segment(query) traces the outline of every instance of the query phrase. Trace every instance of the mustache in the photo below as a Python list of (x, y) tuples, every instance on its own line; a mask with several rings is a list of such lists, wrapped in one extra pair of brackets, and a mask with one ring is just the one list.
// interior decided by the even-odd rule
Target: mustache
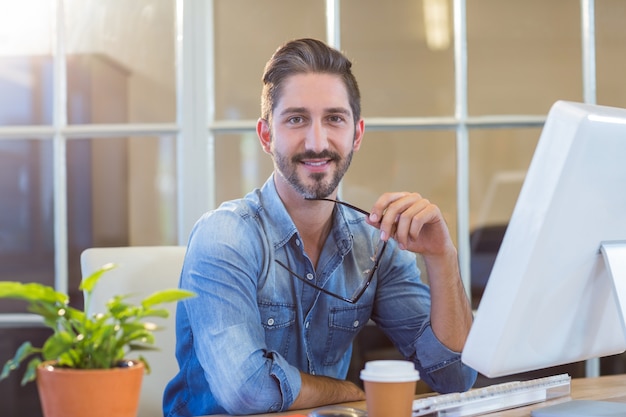
[(335, 161), (341, 160), (341, 156), (338, 153), (327, 150), (318, 153), (309, 150), (292, 156), (291, 160), (294, 164), (300, 162), (304, 159), (329, 159)]

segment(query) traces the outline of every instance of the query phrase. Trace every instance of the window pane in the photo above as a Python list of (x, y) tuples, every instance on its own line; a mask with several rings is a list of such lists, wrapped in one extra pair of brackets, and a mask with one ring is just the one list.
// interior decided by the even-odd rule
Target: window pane
[[(68, 142), (68, 210), (70, 243), (73, 253), (77, 256), (86, 248), (94, 246), (128, 246), (176, 244), (176, 161), (175, 137), (132, 137), (119, 138), (74, 139)], [(78, 258), (69, 261), (71, 268), (79, 268)]]
[(597, 66), (596, 70), (597, 80), (597, 102), (606, 105), (626, 108), (626, 84), (623, 79), (626, 73), (626, 54), (624, 50), (626, 43), (626, 25), (624, 24), (626, 16), (626, 3), (622, 0), (597, 0), (595, 13), (596, 17), (596, 44)]
[(17, 2), (5, 2), (0, 17), (0, 56), (50, 55), (52, 52), (55, 10), (55, 2), (48, 0), (21, 0)]
[[(177, 244), (176, 216), (175, 154), (175, 139), (171, 137), (133, 138), (79, 139), (67, 141), (67, 182), (69, 295), (73, 305), (82, 305), (82, 295), (78, 288), (81, 279), (80, 266), (80, 254), (84, 249), (94, 246), (113, 246)], [(0, 238), (0, 279), (42, 283), (54, 287), (54, 260), (52, 140), (2, 140), (0, 144)], [(0, 313), (25, 312), (25, 303), (4, 299), (0, 305)]]
[(266, 62), (280, 44), (292, 39), (303, 37), (325, 38), (325, 1), (319, 0), (294, 3), (290, 0), (259, 1), (255, 0), (215, 0), (215, 41), (216, 45), (215, 58), (215, 83), (216, 119), (257, 119), (260, 114), (261, 77)]
[(52, 81), (52, 51), (54, 28), (55, 2), (48, 0), (25, 0), (13, 2), (5, 2), (0, 17), (0, 125), (12, 125), (47, 124), (51, 123)]
[(70, 123), (114, 123), (135, 122), (139, 123), (160, 122), (172, 122), (176, 120), (175, 53), (175, 2), (170, 0), (146, 0), (139, 2), (129, 2), (125, 0), (67, 0), (65, 4), (68, 65), (68, 110)]
[(477, 307), (482, 294), (523, 183), (529, 165), (541, 132), (540, 128), (477, 130), (470, 132), (470, 224), (471, 290), (473, 308)]
[[(76, 54), (67, 56), (68, 123), (73, 124), (108, 123), (122, 123), (129, 122), (130, 101), (129, 86), (132, 81), (130, 72), (111, 59), (99, 54)], [(151, 106), (147, 100), (143, 104), (147, 107)]]
[(272, 172), (273, 166), (270, 156), (264, 152), (255, 132), (239, 134), (221, 134), (216, 136), (215, 144), (216, 160), (216, 176), (218, 180), (216, 186), (216, 200), (218, 205), (223, 201), (240, 198), (255, 188), (262, 186)]
[(582, 101), (581, 42), (580, 28), (581, 24), (580, 2), (568, 0), (529, 0), (525, 1), (473, 0), (467, 2), (468, 70), (468, 112), (473, 115), (494, 114), (546, 114), (553, 103), (559, 99), (577, 101)]
[(0, 56), (0, 126), (13, 125), (39, 125), (52, 123), (52, 103), (53, 97), (52, 74), (53, 68), (51, 56)]
[(355, 75), (359, 81), (363, 102), (363, 115), (367, 117), (397, 117), (448, 116), (454, 113), (454, 51), (452, 37), (452, 0), (402, 0), (391, 3), (374, 0), (343, 0), (341, 11), (341, 47), (353, 62)]
[(176, 138), (171, 136), (160, 137), (131, 137), (128, 141), (128, 177), (127, 182), (129, 210), (128, 234), (130, 246), (146, 245), (177, 245), (177, 219)]
[(470, 132), (470, 216), (471, 228), (508, 223), (514, 206), (541, 132), (541, 128), (528, 128), (524, 129), (486, 129), (474, 130)]
[[(40, 282), (47, 285), (54, 285), (54, 258), (52, 164), (52, 141), (25, 140), (0, 140), (0, 280), (31, 282)], [(0, 312), (25, 312), (23, 303), (4, 300), (0, 304)]]

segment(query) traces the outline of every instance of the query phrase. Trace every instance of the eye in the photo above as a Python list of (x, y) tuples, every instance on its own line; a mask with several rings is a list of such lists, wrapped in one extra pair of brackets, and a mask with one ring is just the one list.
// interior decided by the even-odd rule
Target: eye
[(337, 123), (341, 123), (345, 121), (345, 118), (341, 115), (330, 115), (328, 118), (329, 122), (337, 124)]
[(303, 123), (304, 119), (302, 116), (292, 116), (287, 119), (287, 122), (290, 124), (299, 124)]

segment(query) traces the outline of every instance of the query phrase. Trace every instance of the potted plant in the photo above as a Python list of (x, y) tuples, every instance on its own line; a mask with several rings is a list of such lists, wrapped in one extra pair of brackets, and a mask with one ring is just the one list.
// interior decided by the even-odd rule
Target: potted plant
[[(134, 417), (137, 411), (141, 382), (144, 371), (149, 374), (150, 366), (140, 354), (135, 360), (128, 358), (129, 352), (155, 349), (153, 332), (159, 327), (145, 320), (151, 317), (168, 317), (169, 311), (159, 305), (194, 296), (192, 292), (179, 289), (167, 289), (153, 293), (136, 305), (129, 304), (127, 295), (114, 296), (106, 305), (106, 311), (88, 316), (93, 289), (102, 276), (117, 265), (107, 264), (83, 280), (80, 287), (85, 296), (83, 311), (69, 305), (69, 297), (51, 287), (36, 283), (26, 283), (6, 281), (0, 282), (0, 298), (25, 299), (29, 311), (42, 317), (45, 325), (54, 331), (39, 348), (26, 341), (19, 347), (14, 357), (6, 362), (0, 375), (1, 381), (28, 359), (28, 363), (21, 382), (22, 386), (36, 379), (43, 411), (45, 417), (100, 416)], [(101, 394), (105, 396), (101, 403), (96, 397)], [(57, 393), (50, 393), (49, 389), (59, 389)], [(87, 408), (81, 410), (81, 404), (85, 404)], [(126, 379), (130, 385), (125, 387)]]

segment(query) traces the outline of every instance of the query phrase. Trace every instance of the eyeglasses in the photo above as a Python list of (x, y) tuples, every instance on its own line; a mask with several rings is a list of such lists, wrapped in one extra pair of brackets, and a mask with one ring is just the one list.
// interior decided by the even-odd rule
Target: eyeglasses
[[(367, 277), (363, 284), (358, 288), (350, 298), (334, 293), (319, 286), (299, 275), (282, 262), (278, 260), (275, 260), (278, 264), (284, 268), (292, 275), (306, 284), (326, 294), (354, 305), (361, 298), (373, 280), (374, 275), (378, 268), (381, 259), (387, 245), (387, 241), (381, 241), (378, 246), (375, 253), (372, 257), (374, 264), (369, 270)], [(307, 200), (320, 200), (332, 202), (336, 204), (340, 204), (344, 206), (368, 216), (370, 215), (370, 213), (348, 203), (342, 201), (326, 198), (307, 198)]]

